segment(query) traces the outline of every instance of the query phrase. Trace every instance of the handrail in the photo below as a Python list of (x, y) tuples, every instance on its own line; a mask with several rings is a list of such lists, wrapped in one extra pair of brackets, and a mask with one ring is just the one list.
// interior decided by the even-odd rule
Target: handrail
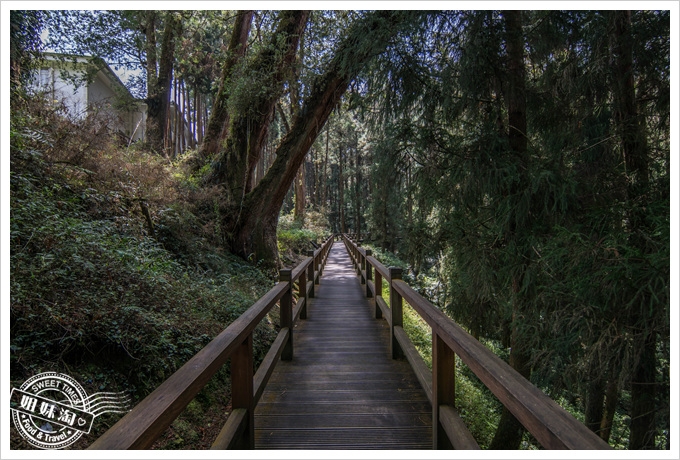
[[(468, 333), (401, 279), (401, 272), (392, 268), (386, 269), (366, 250), (343, 234), (342, 238), (362, 279), (367, 285), (367, 294), (372, 294), (376, 300), (376, 318), (380, 301), (383, 309), (388, 307), (382, 299), (382, 279), (386, 279), (390, 290), (390, 323), (393, 357), (406, 356), (432, 403), (433, 413), (433, 448), (473, 448), (476, 444), (455, 411), (455, 353), (462, 360), (539, 442), (546, 449), (612, 449), (608, 444)], [(406, 300), (409, 304), (432, 328), (432, 371), (430, 376), (424, 376), (422, 358), (414, 356), (412, 344), (402, 329), (401, 309), (402, 299)], [(370, 282), (373, 269), (376, 275), (375, 283)]]
[[(309, 252), (307, 258), (293, 269), (280, 270), (280, 281), (224, 330), (93, 443), (88, 449), (148, 449), (203, 388), (214, 374), (231, 358), (232, 402), (232, 412), (212, 448), (254, 448), (254, 410), (272, 371), (279, 357), (284, 360), (292, 359), (293, 347), (293, 325), (298, 314), (304, 319), (306, 315), (306, 298), (314, 296), (314, 284), (318, 284), (321, 273), (334, 239), (332, 234), (323, 243), (319, 249)], [(256, 373), (253, 372), (253, 330), (278, 301), (281, 312), (281, 329)], [(299, 289), (295, 314), (292, 303), (293, 285), (297, 280)]]

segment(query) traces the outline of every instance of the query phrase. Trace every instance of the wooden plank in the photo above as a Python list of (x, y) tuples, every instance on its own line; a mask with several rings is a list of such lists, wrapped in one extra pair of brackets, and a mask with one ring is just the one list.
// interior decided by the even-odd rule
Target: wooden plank
[(262, 362), (260, 364), (253, 378), (253, 397), (255, 404), (259, 401), (267, 383), (269, 380), (280, 357), (284, 347), (288, 340), (288, 336), (291, 331), (287, 328), (282, 328)]
[(306, 414), (298, 414), (290, 415), (286, 414), (273, 416), (262, 416), (258, 418), (258, 426), (261, 430), (286, 428), (303, 429), (316, 429), (320, 427), (331, 428), (393, 428), (403, 426), (415, 426), (430, 427), (430, 412), (415, 413), (403, 412), (395, 415), (389, 412), (384, 413), (364, 414), (349, 413), (343, 414), (315, 414), (313, 418)]
[(306, 258), (292, 270), (291, 275), (292, 280), (294, 281), (298, 280), (298, 279), (302, 273), (306, 271), (310, 263), (312, 263), (312, 259), (310, 258)]
[(375, 284), (372, 280), (368, 279), (366, 283), (370, 292), (373, 295), (371, 296), (375, 296)]
[(301, 312), (305, 305), (306, 301), (307, 300), (303, 297), (299, 297), (294, 307), (293, 308), (293, 322), (297, 321), (299, 319), (300, 315)]
[(389, 326), (390, 324), (391, 327), (392, 322), (392, 318), (391, 311), (384, 299), (380, 296), (376, 297), (375, 298), (376, 304), (377, 304), (381, 311), (383, 316), (386, 320)]
[(370, 256), (366, 258), (368, 259), (367, 260), (374, 268), (377, 271), (383, 276), (383, 279), (389, 283), (390, 280), (389, 273), (388, 269), (374, 257)]
[(279, 362), (256, 408), (255, 433), (257, 449), (370, 449), (379, 448), (400, 449), (405, 448), (430, 449), (432, 441), (432, 418), (429, 400), (407, 361), (391, 360), (389, 352), (389, 324), (375, 320), (373, 302), (365, 297), (365, 289), (361, 286), (342, 243), (338, 242), (330, 252), (322, 283), (307, 305), (315, 312), (309, 319), (296, 323), (295, 356), (292, 361)]
[(439, 420), (454, 449), (459, 450), (479, 450), (480, 448), (478, 444), (454, 407), (447, 405), (441, 405), (439, 408)]
[(278, 283), (252, 306), (148, 396), (92, 444), (88, 449), (113, 449), (117, 450), (149, 448), (182, 411), (259, 323), (277, 301), (281, 298), (288, 287), (286, 283)]
[(441, 338), (532, 434), (545, 449), (612, 449), (609, 445), (498, 357), (400, 279), (394, 281), (393, 286), (402, 296), (423, 318)]
[(237, 443), (238, 439), (243, 433), (245, 426), (245, 422), (247, 419), (248, 411), (243, 408), (236, 408), (238, 409), (233, 409), (225, 424), (216, 438), (211, 447), (211, 450), (215, 450), (234, 449)]
[(430, 403), (432, 403), (432, 373), (416, 348), (410, 340), (407, 334), (402, 327), (395, 327), (395, 334), (399, 343), (421, 386), (425, 392)]
[(368, 428), (362, 427), (341, 429), (335, 428), (318, 428), (306, 429), (284, 428), (273, 430), (263, 430), (260, 434), (260, 441), (268, 449), (300, 450), (304, 449), (323, 450), (356, 450), (383, 449), (387, 450), (408, 449), (423, 450), (423, 441), (429, 438), (429, 428), (425, 427), (415, 429), (410, 427), (402, 428)]
[(439, 335), (434, 332), (432, 334), (432, 395), (433, 417), (433, 449), (450, 449), (453, 447), (443, 427), (440, 422), (439, 409), (441, 405), (455, 406), (455, 370), (456, 360), (455, 355), (451, 348), (443, 341)]

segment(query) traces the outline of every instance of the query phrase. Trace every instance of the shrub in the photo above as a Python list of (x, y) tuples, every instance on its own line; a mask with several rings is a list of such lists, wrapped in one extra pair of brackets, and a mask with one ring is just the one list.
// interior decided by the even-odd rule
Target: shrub
[[(67, 373), (82, 384), (88, 394), (103, 391), (123, 391), (131, 396), (133, 405), (146, 396), (266, 292), (273, 283), (266, 275), (242, 260), (218, 250), (207, 240), (202, 224), (177, 197), (183, 192), (173, 176), (172, 165), (139, 149), (120, 149), (105, 134), (94, 140), (86, 125), (77, 125), (57, 117), (54, 113), (32, 110), (13, 113), (11, 130), (10, 213), (10, 372), (12, 385), (16, 386), (37, 373), (48, 371)], [(228, 368), (223, 368), (196, 400), (212, 416), (222, 416), (229, 396)], [(254, 343), (256, 364), (261, 361), (276, 333), (273, 323), (266, 317), (255, 332)], [(118, 419), (119, 415), (108, 415), (72, 448), (83, 448)], [(154, 234), (140, 210), (139, 199), (145, 199), (157, 228)], [(182, 446), (193, 445), (197, 438), (179, 429)], [(23, 445), (17, 434), (13, 437), (13, 449)], [(195, 406), (185, 416), (196, 418)], [(219, 405), (220, 411), (208, 411)]]

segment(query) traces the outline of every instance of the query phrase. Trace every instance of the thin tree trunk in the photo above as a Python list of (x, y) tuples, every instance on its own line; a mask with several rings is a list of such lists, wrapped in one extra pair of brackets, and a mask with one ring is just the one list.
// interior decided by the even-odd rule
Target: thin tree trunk
[(323, 209), (327, 209), (327, 198), (328, 178), (328, 174), (327, 170), (329, 157), (329, 144), (330, 130), (328, 126), (326, 128), (326, 138), (325, 153), (323, 167), (323, 183), (321, 199), (321, 205)]
[(591, 369), (587, 385), (585, 404), (585, 425), (595, 433), (601, 436), (600, 432), (603, 416), (605, 396), (605, 382), (601, 370), (592, 368), (597, 364), (593, 363)]
[(181, 152), (182, 148), (182, 131), (180, 128), (182, 115), (179, 102), (181, 98), (181, 82), (177, 79), (175, 79), (175, 85), (174, 83), (175, 90), (174, 94), (175, 98), (174, 111), (173, 110), (174, 118), (174, 122), (172, 135), (173, 139), (173, 148), (172, 146), (173, 157), (177, 156)]
[(610, 377), (607, 383), (606, 389), (605, 402), (602, 419), (600, 425), (599, 435), (605, 442), (609, 442), (614, 417), (619, 396), (618, 384), (618, 380), (613, 372), (610, 372)]
[(202, 107), (203, 103), (202, 99), (202, 95), (198, 95), (196, 99), (196, 118), (197, 122), (196, 137), (197, 144), (201, 145), (203, 136), (203, 126)]
[(318, 210), (318, 177), (316, 152), (315, 148), (310, 149), (311, 175), (311, 180), (309, 184), (308, 182), (309, 187), (307, 192), (307, 196), (310, 201), (310, 205), (313, 210)]
[(357, 240), (361, 240), (361, 191), (360, 189), (362, 180), (361, 177), (361, 160), (358, 145), (358, 141), (355, 133), (355, 164), (356, 168), (355, 195), (356, 204), (355, 205), (355, 225), (357, 236)]
[(304, 227), (306, 202), (305, 171), (305, 163), (303, 162), (296, 177), (295, 184), (295, 197), (294, 220)]
[(338, 211), (340, 219), (340, 229), (341, 233), (347, 233), (345, 218), (344, 189), (344, 178), (343, 171), (344, 167), (343, 152), (343, 148), (339, 146), (338, 155), (338, 162), (339, 170), (338, 181)]

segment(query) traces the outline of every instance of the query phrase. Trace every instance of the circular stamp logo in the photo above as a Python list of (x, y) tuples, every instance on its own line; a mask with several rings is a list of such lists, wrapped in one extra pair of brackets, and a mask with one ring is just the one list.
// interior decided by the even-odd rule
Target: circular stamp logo
[(83, 429), (88, 425), (87, 432), (91, 426), (81, 412), (88, 412), (87, 396), (81, 385), (69, 376), (52, 372), (48, 372), (36, 375), (26, 381), (19, 389), (15, 390), (18, 408), (13, 410), (12, 416), (14, 424), (18, 431), (30, 444), (42, 449), (61, 449), (74, 443), (85, 433)]
[(81, 385), (75, 380), (67, 375), (51, 372), (34, 375), (18, 388), (12, 388), (11, 405), (13, 422), (20, 435), (32, 445), (41, 449), (61, 449), (72, 445), (84, 434), (90, 432), (95, 417), (105, 412), (124, 412), (129, 401), (119, 393), (97, 393), (88, 397)]

